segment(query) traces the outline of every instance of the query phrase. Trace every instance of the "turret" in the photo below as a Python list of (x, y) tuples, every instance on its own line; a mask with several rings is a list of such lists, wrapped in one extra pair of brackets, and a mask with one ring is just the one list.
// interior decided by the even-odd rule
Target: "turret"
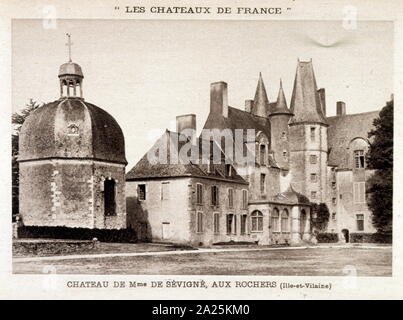
[(293, 115), (289, 122), (290, 148), (290, 169), (292, 176), (292, 183), (295, 190), (305, 195), (313, 202), (326, 202), (327, 150), (327, 129), (328, 125), (325, 117), (323, 113), (325, 108), (324, 94), (324, 90), (318, 91), (312, 64), (312, 60), (306, 62), (298, 61), (291, 102), (291, 111)]
[(289, 169), (289, 132), (288, 123), (292, 115), (291, 111), (288, 109), (286, 100), (285, 95), (283, 89), (282, 82), (280, 79), (280, 87), (276, 104), (271, 110), (269, 115), (271, 126), (271, 148), (274, 153), (274, 156), (277, 164), (282, 168)]

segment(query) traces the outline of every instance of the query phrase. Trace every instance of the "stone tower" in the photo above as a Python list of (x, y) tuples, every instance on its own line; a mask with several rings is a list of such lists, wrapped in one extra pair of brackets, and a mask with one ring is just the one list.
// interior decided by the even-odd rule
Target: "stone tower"
[(270, 111), (269, 115), (271, 126), (271, 148), (274, 153), (274, 157), (277, 164), (282, 168), (289, 169), (289, 160), (290, 156), (289, 145), (289, 130), (288, 123), (292, 115), (292, 114), (288, 108), (282, 85), (282, 81), (280, 79), (280, 87), (276, 104)]
[(70, 60), (59, 68), (60, 98), (53, 102), (47, 103), (30, 114), (22, 126), (19, 141), (20, 193), (20, 214), (24, 226), (81, 228), (94, 229), (126, 229), (125, 178), (125, 168), (126, 164), (124, 138), (121, 128), (112, 116), (102, 109), (83, 100), (82, 89), (83, 74), (80, 66)]
[(325, 116), (323, 112), (324, 108), (317, 86), (312, 64), (312, 60), (307, 62), (298, 61), (291, 102), (291, 112), (293, 116), (290, 120), (289, 124), (290, 146), (290, 172), (292, 176), (291, 182), (295, 190), (305, 195), (313, 202), (326, 202), (327, 174), (327, 158), (328, 154), (327, 139), (327, 131), (328, 125)]

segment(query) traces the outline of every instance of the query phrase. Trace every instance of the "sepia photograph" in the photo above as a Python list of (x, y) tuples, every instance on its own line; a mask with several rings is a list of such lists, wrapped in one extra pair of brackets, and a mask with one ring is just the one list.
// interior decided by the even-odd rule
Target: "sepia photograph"
[(12, 212), (9, 218), (12, 225), (12, 270), (13, 274), (167, 275), (329, 276), (392, 277), (393, 113), (393, 23), (389, 21), (359, 21), (354, 25), (339, 21), (265, 21), (60, 19), (53, 21), (38, 19), (13, 19), (11, 28), (12, 58)]

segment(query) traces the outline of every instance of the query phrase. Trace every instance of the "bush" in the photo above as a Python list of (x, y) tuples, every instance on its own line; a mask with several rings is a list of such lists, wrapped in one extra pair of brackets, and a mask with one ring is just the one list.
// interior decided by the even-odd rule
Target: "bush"
[(318, 243), (336, 243), (339, 241), (337, 233), (320, 233), (316, 235), (316, 236)]
[(57, 227), (22, 226), (18, 228), (18, 238), (39, 238), (62, 239), (87, 240), (91, 240), (95, 238), (102, 242), (137, 242), (137, 239), (135, 231), (131, 229), (110, 230), (106, 229), (93, 229), (79, 228)]
[(350, 236), (350, 242), (355, 243), (392, 243), (392, 236), (391, 234), (371, 233), (351, 233)]

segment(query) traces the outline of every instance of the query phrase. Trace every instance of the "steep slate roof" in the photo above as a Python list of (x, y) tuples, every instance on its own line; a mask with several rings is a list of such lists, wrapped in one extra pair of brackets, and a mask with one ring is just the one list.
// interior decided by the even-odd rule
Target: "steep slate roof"
[(219, 130), (228, 129), (232, 130), (239, 129), (255, 129), (256, 133), (261, 131), (267, 136), (270, 142), (271, 131), (270, 128), (270, 122), (268, 118), (264, 117), (257, 116), (251, 113), (235, 108), (228, 106), (228, 116), (227, 118), (210, 113), (208, 117), (204, 126), (204, 129), (221, 129)]
[(290, 124), (305, 122), (317, 122), (326, 124), (326, 120), (322, 112), (317, 86), (312, 64), (312, 61), (305, 62), (299, 61), (298, 62), (291, 101), (291, 112), (295, 115), (290, 119)]
[(263, 117), (267, 117), (268, 113), (267, 112), (269, 104), (269, 102), (264, 84), (261, 73), (259, 73), (259, 77), (258, 84), (256, 90), (252, 108), (251, 113), (257, 116)]
[[(159, 163), (155, 164), (150, 162), (146, 153), (138, 163), (126, 174), (126, 180), (140, 180), (160, 178), (187, 177), (198, 177), (229, 181), (245, 184), (248, 184), (242, 177), (238, 175), (235, 169), (233, 168), (231, 176), (226, 175), (226, 166), (224, 162), (221, 164), (213, 164), (213, 169), (211, 173), (208, 172), (208, 165), (197, 161), (186, 163), (185, 159), (179, 152), (179, 156), (182, 160), (177, 161), (178, 163), (171, 163), (172, 157), (168, 143), (173, 143), (174, 141), (178, 141), (179, 134), (168, 130), (157, 140), (157, 141), (149, 151), (153, 150), (156, 146), (160, 146), (167, 142), (167, 164), (161, 164)], [(191, 148), (197, 148), (202, 149), (202, 139), (196, 139), (196, 143)], [(179, 141), (178, 150), (188, 142), (189, 141)], [(215, 143), (212, 148), (219, 148)], [(201, 159), (201, 151), (199, 154), (199, 159)], [(223, 158), (224, 155), (219, 151)]]
[(292, 114), (290, 110), (288, 109), (286, 100), (282, 85), (282, 81), (280, 79), (280, 87), (277, 100), (273, 107), (270, 110), (270, 114), (268, 115), (279, 114)]
[(340, 116), (327, 117), (327, 121), (329, 125), (328, 132), (328, 142), (329, 154), (328, 159), (330, 165), (334, 165), (340, 168), (348, 168), (348, 164), (347, 149), (352, 139), (359, 137), (366, 139), (368, 139), (368, 132), (373, 128), (373, 120), (379, 116), (380, 110), (370, 112)]

